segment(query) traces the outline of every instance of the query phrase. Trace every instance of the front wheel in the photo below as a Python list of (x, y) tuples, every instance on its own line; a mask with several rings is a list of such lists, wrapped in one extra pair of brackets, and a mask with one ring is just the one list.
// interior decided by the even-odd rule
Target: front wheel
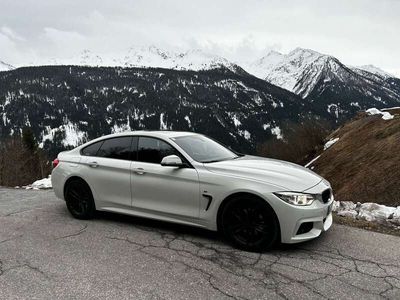
[(224, 206), (221, 216), (221, 229), (226, 239), (238, 248), (248, 251), (254, 251), (258, 252), (266, 250), (272, 247), (278, 240), (280, 230), (277, 218), (271, 207), (263, 200), (255, 197), (247, 196), (233, 198)]
[(95, 206), (91, 190), (90, 189), (86, 182), (80, 179), (74, 179), (67, 183), (65, 191), (65, 198), (67, 207), (72, 216), (78, 219), (89, 219), (93, 217), (95, 212)]

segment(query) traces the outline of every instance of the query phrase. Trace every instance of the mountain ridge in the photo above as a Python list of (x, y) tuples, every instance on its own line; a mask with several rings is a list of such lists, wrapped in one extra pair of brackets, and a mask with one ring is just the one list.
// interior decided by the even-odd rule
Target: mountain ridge
[(240, 151), (251, 153), (255, 153), (257, 145), (274, 138), (283, 138), (287, 127), (313, 116), (308, 105), (302, 102), (299, 96), (246, 73), (241, 74), (225, 68), (197, 71), (150, 68), (83, 67), (79, 66), (47, 66), (43, 67), (28, 67), (0, 73), (0, 137), (4, 138), (21, 131), (23, 127), (30, 126), (41, 146), (52, 154), (69, 147), (73, 147), (87, 140), (109, 133), (129, 130), (158, 129), (194, 131), (206, 134)]
[[(46, 147), (46, 140), (55, 142), (60, 147), (75, 146), (87, 139), (115, 131), (137, 129), (159, 129), (196, 130), (210, 135), (244, 151), (254, 152), (258, 144), (272, 138), (285, 139), (285, 128), (291, 122), (302, 122), (307, 117), (327, 121), (332, 125), (337, 126), (355, 115), (358, 111), (372, 107), (382, 108), (400, 106), (400, 79), (390, 77), (370, 67), (362, 69), (344, 65), (336, 58), (308, 49), (297, 48), (285, 55), (273, 50), (262, 61), (263, 65), (277, 66), (277, 76), (282, 73), (281, 81), (291, 85), (293, 92), (283, 88), (281, 84), (271, 79), (261, 79), (237, 65), (218, 56), (209, 55), (200, 50), (179, 53), (164, 51), (156, 47), (144, 48), (130, 48), (120, 67), (121, 61), (109, 60), (90, 51), (83, 51), (79, 63), (96, 66), (74, 66), (75, 57), (72, 61), (55, 61), (53, 66), (33, 66), (0, 72), (0, 134), (3, 138), (19, 131), (25, 126), (33, 126), (36, 137), (42, 147)], [(93, 112), (97, 119), (107, 122), (95, 128), (89, 126)], [(163, 64), (164, 68), (148, 67), (149, 63), (155, 66)], [(104, 68), (102, 64), (115, 64)], [(213, 129), (205, 124), (213, 124)]]
[(183, 51), (174, 51), (162, 49), (153, 45), (148, 46), (132, 46), (115, 56), (96, 53), (88, 49), (83, 50), (74, 56), (65, 58), (53, 58), (41, 63), (32, 63), (27, 66), (41, 66), (64, 65), (86, 66), (97, 67), (120, 67), (159, 68), (164, 68), (178, 70), (192, 70), (196, 71), (213, 69), (222, 67), (226, 67), (232, 71), (238, 71), (243, 72), (242, 68), (237, 64), (221, 56), (212, 54), (199, 49), (194, 49)]

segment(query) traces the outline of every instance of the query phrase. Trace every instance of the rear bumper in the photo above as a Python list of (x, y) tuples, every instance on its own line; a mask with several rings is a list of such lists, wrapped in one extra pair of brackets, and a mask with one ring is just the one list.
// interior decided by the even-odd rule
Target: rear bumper
[(53, 190), (56, 196), (61, 199), (64, 200), (64, 193), (63, 189), (64, 185), (64, 178), (65, 174), (63, 174), (61, 166), (58, 166), (54, 169), (53, 170), (51, 175), (51, 179)]

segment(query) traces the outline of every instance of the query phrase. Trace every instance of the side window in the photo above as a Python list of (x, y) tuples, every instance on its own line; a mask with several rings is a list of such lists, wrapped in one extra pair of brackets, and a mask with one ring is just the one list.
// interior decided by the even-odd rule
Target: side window
[(129, 137), (125, 137), (113, 138), (105, 140), (103, 144), (101, 146), (97, 154), (98, 157), (112, 158), (115, 159), (130, 160), (131, 158), (131, 151), (132, 137), (128, 136)]
[(138, 145), (138, 161), (143, 162), (160, 164), (163, 157), (170, 155), (176, 155), (181, 156), (178, 151), (171, 146), (167, 143), (161, 140), (153, 138), (145, 137), (140, 137)]
[(96, 156), (97, 153), (100, 148), (101, 144), (102, 146), (103, 141), (99, 141), (99, 142), (94, 143), (86, 147), (81, 151), (82, 155), (89, 156)]

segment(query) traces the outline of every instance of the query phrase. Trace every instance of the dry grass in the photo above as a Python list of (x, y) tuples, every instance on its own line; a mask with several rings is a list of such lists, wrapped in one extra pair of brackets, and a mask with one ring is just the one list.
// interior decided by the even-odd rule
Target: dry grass
[(394, 119), (385, 121), (379, 116), (367, 116), (361, 113), (353, 120), (332, 133), (330, 137), (340, 137), (339, 141), (330, 148), (322, 153), (321, 157), (313, 164), (313, 170), (330, 181), (333, 187), (337, 200), (358, 202), (374, 202), (394, 206), (400, 206), (400, 110), (390, 110), (391, 114), (396, 114)]

